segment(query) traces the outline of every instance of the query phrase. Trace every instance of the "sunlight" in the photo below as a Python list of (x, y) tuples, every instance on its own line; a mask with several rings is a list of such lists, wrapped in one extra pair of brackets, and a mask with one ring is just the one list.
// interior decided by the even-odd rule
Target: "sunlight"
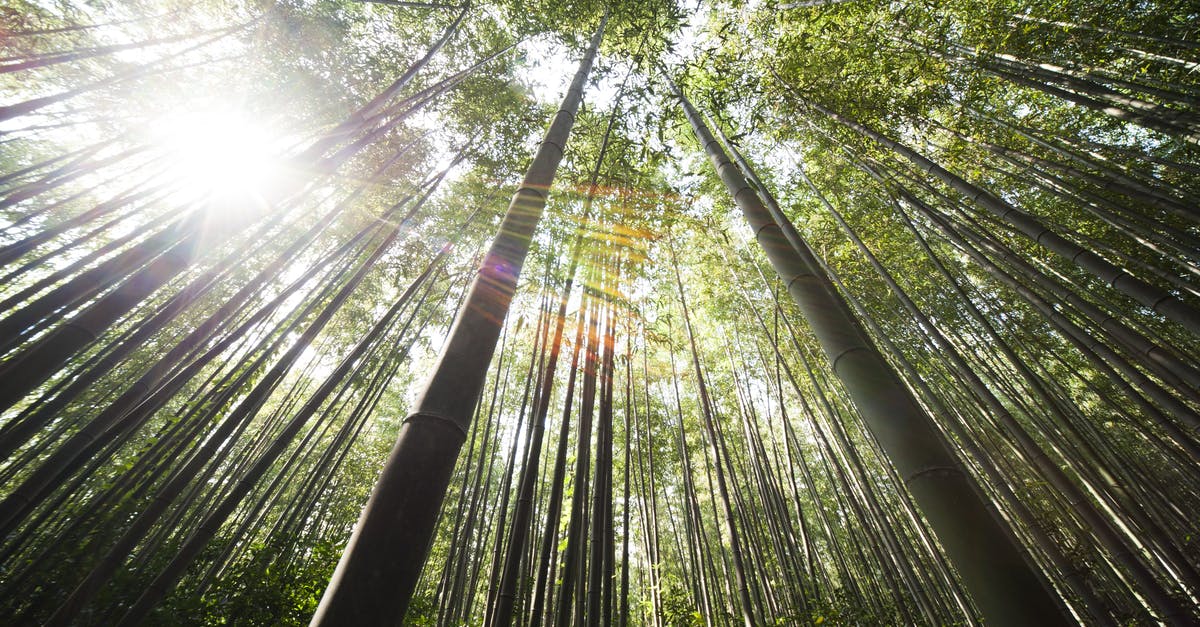
[(207, 202), (214, 208), (227, 207), (231, 209), (248, 200), (260, 205), (266, 203), (267, 192), (281, 176), (281, 163), (277, 152), (278, 142), (265, 127), (240, 111), (215, 109), (166, 115), (152, 124), (153, 140), (169, 161), (165, 175), (175, 182), (179, 191), (186, 199)]

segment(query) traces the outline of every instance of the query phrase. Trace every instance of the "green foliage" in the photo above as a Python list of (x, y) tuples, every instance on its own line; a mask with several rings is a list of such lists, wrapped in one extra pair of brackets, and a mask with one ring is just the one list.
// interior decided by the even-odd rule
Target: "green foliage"
[[(1139, 548), (1162, 583), (1194, 566), (1199, 535), (1186, 514), (1200, 507), (1187, 413), (1196, 393), (1147, 351), (1107, 334), (1118, 322), (1185, 358), (1200, 349), (1187, 331), (1038, 246), (893, 151), (815, 110), (818, 103), (895, 139), (1193, 306), (1198, 303), (1195, 208), (1200, 192), (1196, 142), (1065, 100), (1052, 91), (1091, 82), (1112, 107), (1149, 111), (1195, 130), (1197, 10), (1187, 2), (838, 2), (473, 2), (461, 28), (389, 106), (354, 132), (379, 129), (379, 135), (341, 164), (304, 155), (315, 139), (345, 121), (424, 55), (459, 11), (341, 0), (262, 2), (10, 2), (0, 7), (0, 64), (179, 35), (184, 41), (0, 74), (4, 106), (80, 89), (72, 98), (2, 123), (0, 175), (34, 169), (2, 184), (3, 247), (66, 223), (140, 185), (165, 185), (163, 195), (67, 229), (3, 267), (1, 294), (13, 307), (109, 259), (194, 207), (150, 127), (173, 112), (227, 104), (274, 129), (287, 178), (259, 200), (270, 209), (261, 227), (216, 232), (186, 270), (123, 314), (51, 379), (0, 417), (0, 435), (97, 363), (102, 371), (0, 466), (5, 497), (57, 449), (338, 205), (347, 209), (263, 283), (186, 360), (198, 358), (311, 268), (319, 268), (282, 305), (246, 329), (129, 430), (105, 434), (94, 461), (63, 480), (5, 540), (0, 609), (20, 623), (44, 620), (294, 342), (312, 316), (410, 205), (403, 204), (458, 153), (464, 157), (293, 368), (190, 482), (84, 614), (84, 623), (115, 623), (306, 399), (445, 246), (447, 261), (239, 503), (148, 622), (162, 625), (306, 624), (521, 176), (557, 105), (538, 95), (550, 72), (571, 67), (607, 9), (607, 34), (510, 314), (507, 352), (495, 358), (483, 404), (454, 477), (409, 625), (482, 620), (493, 551), (508, 537), (495, 521), (511, 504), (501, 490), (530, 376), (539, 310), (556, 308), (577, 235), (583, 243), (542, 455), (537, 511), (544, 512), (581, 286), (614, 310), (616, 482), (630, 473), (629, 526), (614, 535), (631, 538), (633, 625), (657, 610), (667, 625), (704, 625), (706, 601), (716, 624), (740, 619), (712, 450), (722, 450), (738, 529), (753, 551), (752, 584), (778, 607), (763, 624), (953, 623), (975, 617), (924, 522), (705, 158), (663, 80), (667, 73), (748, 158), (798, 230), (831, 271), (897, 372), (929, 408), (975, 478), (1052, 578), (1078, 572), (1108, 618), (1131, 624), (1153, 620), (1127, 573), (995, 417), (829, 212), (830, 204), (1038, 445)], [(108, 351), (210, 270), (217, 281), (115, 364), (102, 361)], [(409, 119), (399, 102), (514, 44)], [(913, 198), (956, 227), (1023, 290), (968, 254)], [(535, 524), (531, 544), (549, 527), (558, 554), (569, 548), (567, 514)], [(677, 260), (698, 347), (687, 342), (673, 260)], [(706, 429), (694, 362), (712, 394), (714, 429)], [(92, 170), (64, 181), (46, 173), (75, 158)], [(80, 312), (91, 296), (52, 314), (47, 329)], [(1044, 88), (1007, 78), (997, 67), (1020, 67)], [(1073, 338), (1030, 294), (1087, 334)], [(1069, 292), (1104, 313), (1095, 319), (1062, 297)], [(650, 517), (662, 563), (650, 565)], [(215, 29), (245, 24), (192, 50)], [(566, 500), (584, 486), (568, 475)], [(646, 583), (660, 575), (659, 601)]]

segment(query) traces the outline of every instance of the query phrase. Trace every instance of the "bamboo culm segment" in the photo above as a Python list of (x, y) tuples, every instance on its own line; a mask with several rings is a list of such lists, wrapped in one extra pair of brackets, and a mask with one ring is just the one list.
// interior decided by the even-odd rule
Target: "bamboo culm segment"
[(767, 257), (800, 308), (855, 405), (926, 516), (986, 620), (995, 625), (1053, 625), (1069, 623), (1039, 573), (1029, 564), (1010, 532), (991, 514), (977, 486), (964, 472), (937, 429), (855, 321), (846, 317), (847, 307), (816, 278), (820, 272), (803, 261), (763, 203), (732, 162), (684, 94), (671, 83), (694, 132), (727, 189), (743, 213)]
[(574, 122), (608, 16), (603, 17), (563, 101), (501, 223), (498, 234), (479, 269), (416, 409), (406, 420), (375, 487), (312, 620), (312, 626), (399, 624), (403, 619), (429, 549), (437, 516), (477, 401), (533, 234)]

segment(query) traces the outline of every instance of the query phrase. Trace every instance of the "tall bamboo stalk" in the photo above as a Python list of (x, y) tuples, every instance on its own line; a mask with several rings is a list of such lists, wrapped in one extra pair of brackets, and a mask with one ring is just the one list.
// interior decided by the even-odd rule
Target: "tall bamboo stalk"
[(437, 517), (460, 449), (468, 434), (473, 409), (478, 397), (526, 255), (569, 135), (608, 20), (604, 15), (564, 99), (508, 209), (497, 236), (483, 262), (414, 412), (405, 420), (392, 451), (311, 623), (315, 626), (395, 624), (403, 619), (430, 546)]
[(1060, 606), (1009, 531), (993, 516), (974, 481), (963, 472), (957, 459), (911, 393), (901, 382), (857, 322), (845, 315), (846, 305), (816, 278), (820, 270), (807, 264), (785, 236), (779, 224), (730, 159), (684, 94), (671, 82), (696, 136), (728, 190), (746, 218), (766, 256), (805, 315), (834, 370), (845, 385), (858, 410), (915, 497), (986, 619), (997, 625), (1067, 624)]

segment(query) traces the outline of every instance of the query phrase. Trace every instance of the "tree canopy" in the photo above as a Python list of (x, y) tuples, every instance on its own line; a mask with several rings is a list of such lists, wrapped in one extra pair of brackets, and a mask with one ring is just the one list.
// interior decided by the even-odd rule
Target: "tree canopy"
[(404, 2), (397, 0), (0, 0), (0, 612), (15, 624), (463, 625), (1188, 624), (1200, 621), (1200, 14), (1193, 2), (642, 0)]

